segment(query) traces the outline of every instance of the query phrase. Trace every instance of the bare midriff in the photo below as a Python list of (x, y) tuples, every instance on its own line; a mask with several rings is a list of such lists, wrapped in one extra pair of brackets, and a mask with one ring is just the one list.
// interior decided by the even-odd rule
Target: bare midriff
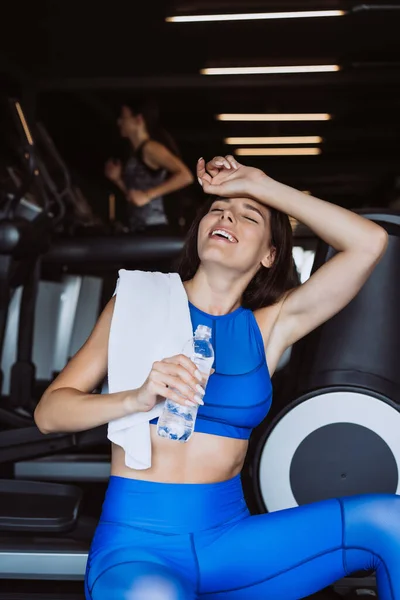
[(125, 451), (113, 443), (112, 450), (111, 474), (121, 477), (167, 483), (213, 483), (227, 480), (237, 475), (242, 469), (248, 446), (248, 440), (237, 439), (202, 433), (194, 433), (185, 444), (159, 437), (156, 431), (156, 425), (150, 425), (152, 450), (152, 465), (149, 469), (141, 470), (135, 470), (125, 466)]

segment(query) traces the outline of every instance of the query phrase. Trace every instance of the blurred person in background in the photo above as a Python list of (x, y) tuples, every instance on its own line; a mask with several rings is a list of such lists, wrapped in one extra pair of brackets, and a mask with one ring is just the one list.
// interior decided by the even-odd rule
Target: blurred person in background
[(124, 166), (121, 161), (112, 158), (107, 161), (105, 167), (105, 176), (116, 185), (124, 195), (128, 203), (128, 222), (130, 231), (137, 232), (152, 229), (166, 229), (169, 223), (164, 201), (164, 197), (185, 188), (193, 182), (193, 176), (189, 169), (181, 160), (178, 149), (173, 139), (160, 125), (158, 108), (154, 102), (147, 100), (134, 106), (128, 105), (123, 105), (118, 120), (118, 125), (121, 136), (129, 141), (131, 149), (131, 155)]

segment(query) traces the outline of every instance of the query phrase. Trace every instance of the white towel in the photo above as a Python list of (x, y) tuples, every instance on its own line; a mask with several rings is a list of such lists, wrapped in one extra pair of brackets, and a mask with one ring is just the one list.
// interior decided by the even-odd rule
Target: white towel
[[(108, 374), (109, 393), (139, 388), (146, 381), (154, 362), (181, 353), (186, 342), (192, 337), (193, 333), (186, 291), (178, 274), (120, 270), (116, 293), (116, 298), (109, 339)], [(160, 402), (151, 411), (137, 413), (117, 419), (108, 424), (108, 439), (125, 449), (125, 464), (132, 469), (146, 469), (151, 467), (151, 445), (149, 421), (161, 414), (165, 402)]]

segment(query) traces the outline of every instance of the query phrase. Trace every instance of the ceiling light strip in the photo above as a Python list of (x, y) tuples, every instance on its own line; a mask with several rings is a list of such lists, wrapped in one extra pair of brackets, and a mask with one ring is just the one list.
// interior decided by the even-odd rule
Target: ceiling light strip
[(271, 137), (229, 137), (224, 139), (224, 143), (230, 145), (264, 145), (272, 144), (270, 145), (287, 144), (318, 144), (322, 142), (322, 138), (319, 136), (283, 136), (275, 137), (269, 136)]
[(283, 74), (329, 72), (335, 72), (341, 70), (339, 65), (332, 64), (330, 65), (303, 65), (281, 66), (270, 66), (248, 67), (225, 67), (207, 68), (201, 69), (200, 73), (204, 75), (248, 75), (271, 74)]
[(306, 156), (317, 155), (321, 154), (321, 149), (316, 147), (314, 148), (309, 148), (239, 148), (234, 151), (235, 154), (239, 156)]
[(256, 113), (252, 114), (242, 113), (223, 113), (216, 115), (216, 119), (222, 121), (264, 121), (268, 122), (287, 121), (324, 121), (332, 119), (332, 115), (325, 113), (312, 113), (308, 114), (302, 113), (289, 113), (285, 114), (279, 113)]
[(283, 19), (308, 18), (335, 17), (343, 16), (347, 13), (342, 10), (315, 10), (313, 11), (297, 11), (257, 13), (212, 14), (171, 16), (165, 18), (166, 22), (185, 23), (202, 22), (235, 21), (258, 20)]

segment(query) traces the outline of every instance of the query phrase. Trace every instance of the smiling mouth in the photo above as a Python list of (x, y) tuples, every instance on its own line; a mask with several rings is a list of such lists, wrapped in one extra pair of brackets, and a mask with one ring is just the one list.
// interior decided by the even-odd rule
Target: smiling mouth
[(215, 229), (211, 232), (209, 237), (214, 237), (228, 241), (230, 243), (238, 243), (238, 241), (233, 235), (226, 231), (222, 229)]

